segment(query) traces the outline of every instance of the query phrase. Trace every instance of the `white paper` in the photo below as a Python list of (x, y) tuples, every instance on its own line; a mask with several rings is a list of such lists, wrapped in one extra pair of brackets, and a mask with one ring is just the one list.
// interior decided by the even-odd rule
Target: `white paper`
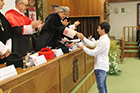
[(84, 44), (81, 42), (75, 44), (78, 46), (79, 48), (79, 46), (83, 46)]
[(13, 66), (15, 65), (11, 65), (0, 69), (0, 80), (2, 80), (13, 76), (17, 75), (17, 72), (15, 67)]
[(77, 49), (78, 49), (76, 44), (73, 44), (71, 47), (72, 51), (76, 50)]
[(47, 61), (44, 55), (40, 55), (42, 56), (35, 57), (34, 56), (33, 61), (36, 67), (37, 66), (38, 66), (42, 64), (47, 62)]
[(69, 42), (71, 42), (75, 43), (80, 41), (80, 39), (72, 39), (74, 40), (69, 40)]
[(72, 38), (76, 35), (76, 31), (73, 30), (66, 27), (63, 33), (65, 35), (71, 38)]
[(59, 49), (55, 49), (51, 50), (54, 51), (55, 56), (58, 57), (64, 54), (61, 48)]
[(29, 66), (34, 66), (35, 65), (33, 61), (33, 57), (34, 58), (38, 57), (38, 52), (35, 53), (31, 55), (27, 56), (26, 56), (25, 60), (26, 58), (26, 65)]
[(65, 35), (71, 38), (73, 38), (75, 36), (75, 32), (73, 31), (67, 31), (69, 32)]
[(60, 40), (62, 41), (58, 41), (62, 44), (63, 44), (68, 41), (70, 41), (65, 37)]

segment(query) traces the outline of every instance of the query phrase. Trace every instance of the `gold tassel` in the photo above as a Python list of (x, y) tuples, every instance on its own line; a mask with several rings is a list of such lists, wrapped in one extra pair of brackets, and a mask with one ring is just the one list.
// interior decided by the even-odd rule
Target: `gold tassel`
[(4, 29), (2, 25), (1, 19), (0, 18), (0, 23), (2, 31), (4, 31)]

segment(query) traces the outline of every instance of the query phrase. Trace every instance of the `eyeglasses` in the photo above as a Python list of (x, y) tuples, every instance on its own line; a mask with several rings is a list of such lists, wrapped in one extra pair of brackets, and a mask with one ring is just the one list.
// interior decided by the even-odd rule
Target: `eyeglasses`
[(27, 7), (29, 6), (29, 5), (22, 2), (21, 3)]

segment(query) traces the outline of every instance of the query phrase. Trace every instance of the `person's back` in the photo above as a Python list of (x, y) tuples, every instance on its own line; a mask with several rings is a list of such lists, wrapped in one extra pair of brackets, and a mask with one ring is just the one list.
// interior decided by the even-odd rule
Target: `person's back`
[[(55, 14), (51, 14), (50, 16), (45, 23), (41, 30), (40, 35), (38, 38), (37, 44), (36, 47), (36, 51), (38, 51), (42, 48), (47, 46), (50, 47), (55, 48), (57, 44), (58, 41), (57, 40), (60, 34), (63, 34), (60, 32), (63, 32), (65, 28), (61, 22), (61, 20), (58, 14), (56, 12)], [(41, 36), (43, 40), (44, 39), (43, 41), (41, 40), (40, 39)]]
[(52, 14), (56, 13), (57, 8), (58, 10), (58, 5), (54, 4), (52, 6), (51, 4), (50, 11), (50, 15), (48, 15), (45, 19), (45, 23), (47, 20), (51, 15)]

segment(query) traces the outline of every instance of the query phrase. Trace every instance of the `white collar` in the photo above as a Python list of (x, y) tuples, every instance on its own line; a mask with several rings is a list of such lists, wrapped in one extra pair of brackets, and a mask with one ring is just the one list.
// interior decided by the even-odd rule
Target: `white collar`
[(12, 8), (15, 10), (20, 13), (20, 14), (24, 16), (25, 14), (20, 12), (17, 8)]
[(100, 38), (104, 38), (104, 37), (108, 36), (108, 34), (104, 34), (106, 35), (100, 36)]

